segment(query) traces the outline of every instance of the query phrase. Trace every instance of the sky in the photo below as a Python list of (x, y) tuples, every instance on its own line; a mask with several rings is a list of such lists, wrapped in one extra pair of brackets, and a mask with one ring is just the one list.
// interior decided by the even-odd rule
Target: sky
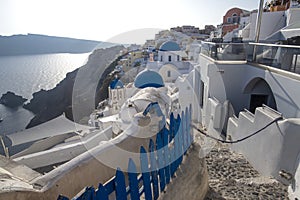
[[(216, 25), (222, 23), (222, 19), (228, 9), (235, 7), (243, 8), (250, 11), (258, 8), (259, 0), (155, 0), (146, 1), (142, 0), (47, 0), (0, 0), (0, 35), (26, 34), (29, 33), (68, 37), (101, 41), (107, 41), (127, 43), (141, 43), (140, 40), (153, 39), (154, 35), (158, 30), (185, 25), (192, 25), (201, 28), (209, 24)], [(127, 39), (127, 42), (117, 40), (122, 40)]]

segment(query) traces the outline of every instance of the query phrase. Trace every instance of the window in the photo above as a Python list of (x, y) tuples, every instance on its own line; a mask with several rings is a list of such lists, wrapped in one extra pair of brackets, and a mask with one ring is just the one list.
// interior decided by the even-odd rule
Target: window
[(171, 77), (171, 71), (169, 71), (171, 70), (167, 71), (167, 77)]
[(162, 62), (163, 61), (163, 57), (162, 55), (160, 61)]
[(180, 57), (181, 56), (177, 55), (177, 61), (180, 61)]
[(204, 94), (204, 83), (201, 79), (200, 88), (200, 96), (199, 103), (201, 107), (202, 108), (203, 108)]
[(168, 57), (168, 61), (171, 62), (172, 61), (171, 56), (170, 54)]
[(227, 19), (227, 23), (231, 23), (231, 17), (228, 17)]
[(232, 14), (232, 23), (238, 23), (239, 19), (236, 13)]

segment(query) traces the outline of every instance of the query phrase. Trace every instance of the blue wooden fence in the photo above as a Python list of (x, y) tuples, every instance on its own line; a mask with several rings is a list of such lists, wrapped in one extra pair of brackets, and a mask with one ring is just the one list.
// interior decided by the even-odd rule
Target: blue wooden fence
[[(165, 127), (157, 134), (155, 143), (151, 138), (148, 149), (148, 153), (144, 147), (140, 147), (140, 161), (141, 173), (139, 173), (133, 160), (129, 158), (128, 169), (128, 185), (126, 185), (125, 176), (123, 172), (119, 169), (116, 170), (116, 175), (109, 181), (104, 184), (99, 184), (98, 189), (94, 189), (93, 187), (86, 187), (85, 192), (79, 196), (72, 198), (75, 200), (108, 200), (110, 195), (114, 193), (116, 200), (127, 200), (128, 195), (133, 200), (140, 199), (142, 194), (146, 200), (158, 199), (160, 192), (164, 191), (166, 186), (171, 180), (182, 161), (184, 155), (193, 141), (192, 133), (190, 128), (191, 114), (191, 108), (186, 108), (185, 112), (183, 112), (175, 118), (172, 112), (170, 116), (170, 121), (169, 128)], [(61, 195), (59, 195), (58, 200), (69, 200), (68, 198)]]

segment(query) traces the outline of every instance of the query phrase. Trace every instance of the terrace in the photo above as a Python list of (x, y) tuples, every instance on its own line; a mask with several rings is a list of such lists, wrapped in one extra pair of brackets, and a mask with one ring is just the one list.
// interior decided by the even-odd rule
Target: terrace
[(243, 63), (248, 63), (257, 66), (263, 67), (277, 72), (282, 71), (295, 73), (300, 75), (300, 46), (290, 45), (283, 45), (260, 43), (222, 43), (202, 42), (201, 47), (200, 53), (212, 59), (218, 63), (236, 63), (234, 62)]

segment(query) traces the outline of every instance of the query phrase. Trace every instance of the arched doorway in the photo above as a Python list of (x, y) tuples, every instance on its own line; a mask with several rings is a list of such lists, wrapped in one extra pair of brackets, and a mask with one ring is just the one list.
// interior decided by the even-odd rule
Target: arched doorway
[(253, 79), (245, 86), (244, 93), (250, 95), (250, 100), (248, 109), (253, 113), (254, 113), (256, 108), (262, 106), (262, 104), (264, 104), (276, 110), (277, 110), (276, 102), (274, 96), (274, 95), (269, 85), (264, 79), (258, 77)]

